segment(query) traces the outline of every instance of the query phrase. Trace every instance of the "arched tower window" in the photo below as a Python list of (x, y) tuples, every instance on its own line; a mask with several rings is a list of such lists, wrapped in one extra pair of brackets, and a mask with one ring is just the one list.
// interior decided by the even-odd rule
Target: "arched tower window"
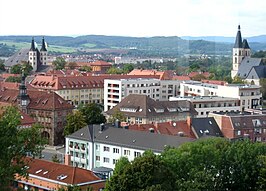
[(237, 58), (235, 56), (235, 63), (237, 63)]

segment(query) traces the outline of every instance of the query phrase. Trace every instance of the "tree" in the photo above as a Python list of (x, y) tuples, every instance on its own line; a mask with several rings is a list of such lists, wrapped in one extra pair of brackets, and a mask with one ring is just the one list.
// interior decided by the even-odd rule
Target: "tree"
[(9, 82), (15, 82), (20, 83), (21, 81), (21, 77), (19, 76), (10, 76), (4, 81)]
[(83, 104), (78, 107), (78, 110), (81, 112), (85, 119), (85, 122), (88, 124), (98, 124), (105, 123), (106, 121), (106, 120), (99, 105), (98, 105), (95, 103), (90, 103), (88, 104)]
[(59, 159), (57, 154), (54, 154), (52, 157), (52, 161), (56, 163), (60, 163), (60, 159)]
[(0, 59), (0, 71), (5, 71), (5, 69), (4, 60)]
[(52, 62), (52, 63), (56, 70), (61, 70), (65, 68), (66, 62), (62, 57), (57, 57), (55, 61)]
[(77, 67), (77, 63), (75, 62), (69, 62), (68, 65), (69, 69), (73, 69), (72, 70), (76, 68)]
[(118, 110), (115, 110), (112, 116), (110, 117), (109, 122), (113, 123), (117, 120), (120, 120), (118, 121), (122, 122), (126, 120), (125, 114)]
[(232, 81), (233, 84), (244, 84), (244, 82), (239, 76), (235, 76)]
[(22, 62), (21, 64), (18, 64), (11, 67), (10, 72), (13, 74), (20, 74), (22, 73), (22, 69), (23, 71), (25, 76), (28, 76), (32, 70), (33, 69), (31, 65), (30, 64), (26, 62)]
[(131, 72), (134, 68), (135, 67), (131, 64), (125, 64), (123, 67), (123, 73), (127, 74), (127, 73)]
[(112, 67), (107, 70), (107, 74), (122, 74), (123, 72), (124, 71), (119, 68), (112, 66), (114, 67)]
[(260, 84), (261, 88), (260, 88), (262, 95), (263, 99), (266, 99), (266, 78), (261, 78), (260, 80)]
[(91, 72), (92, 70), (93, 69), (89, 66), (85, 65), (86, 66), (83, 66), (78, 70), (82, 71)]
[(40, 156), (43, 146), (45, 142), (43, 138), (41, 138), (41, 129), (39, 125), (34, 125), (32, 128), (20, 129), (18, 127), (20, 123), (20, 118), (21, 116), (17, 108), (9, 106), (5, 108), (5, 110), (1, 116), (0, 121), (0, 141), (1, 145), (0, 154), (0, 186), (1, 190), (8, 190), (8, 186), (10, 182), (14, 179), (15, 174), (18, 174), (22, 176), (27, 176), (27, 169), (23, 167), (27, 164), (24, 159), (30, 153), (33, 157)]
[(142, 157), (137, 157), (132, 163), (126, 162), (124, 158), (123, 170), (120, 166), (120, 170), (117, 170), (117, 164), (113, 175), (106, 185), (106, 190), (111, 191), (125, 191), (130, 190), (134, 191), (143, 190), (175, 190), (175, 183), (172, 179), (173, 176), (170, 170), (160, 158), (151, 152), (145, 152)]
[(66, 125), (64, 129), (64, 134), (65, 136), (71, 134), (80, 129), (84, 127), (85, 125), (86, 127), (86, 121), (82, 113), (83, 112), (78, 111), (74, 111), (74, 112), (67, 115)]

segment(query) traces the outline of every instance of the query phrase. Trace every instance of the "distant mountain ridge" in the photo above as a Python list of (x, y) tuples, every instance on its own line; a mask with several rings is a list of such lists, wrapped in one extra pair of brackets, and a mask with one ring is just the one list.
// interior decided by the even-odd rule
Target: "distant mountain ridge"
[[(65, 47), (74, 49), (77, 51), (84, 51), (95, 52), (102, 49), (119, 50), (128, 50), (128, 55), (141, 56), (159, 56), (157, 57), (169, 56), (173, 57), (179, 55), (190, 54), (227, 55), (231, 55), (231, 53), (235, 37), (208, 36), (204, 37), (182, 37), (170, 36), (166, 37), (162, 36), (150, 37), (133, 37), (115, 36), (93, 35), (87, 35), (85, 36), (72, 37), (64, 36), (44, 36), (49, 45)], [(0, 43), (8, 45), (14, 43), (12, 46), (20, 45), (19, 48), (26, 46), (31, 42), (33, 36), (0, 36)], [(253, 51), (262, 50), (266, 50), (266, 35), (259, 36), (247, 38)], [(39, 44), (43, 36), (35, 36), (34, 39)]]

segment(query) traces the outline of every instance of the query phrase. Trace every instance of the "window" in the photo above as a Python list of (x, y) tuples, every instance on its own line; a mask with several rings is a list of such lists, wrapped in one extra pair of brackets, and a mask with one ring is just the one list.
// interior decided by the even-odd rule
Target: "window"
[(119, 161), (117, 159), (113, 159), (113, 164), (115, 164)]
[(100, 156), (96, 156), (96, 161), (100, 161)]
[(237, 132), (238, 137), (239, 136), (241, 135), (241, 131), (239, 129)]
[(104, 163), (109, 163), (109, 158), (104, 157), (103, 161), (104, 159)]
[(134, 157), (138, 157), (142, 154), (140, 152), (136, 152), (135, 150), (134, 155)]
[(117, 148), (113, 148), (113, 153), (119, 153), (119, 149)]
[(124, 150), (124, 155), (130, 155), (130, 150)]
[(100, 145), (96, 144), (96, 150), (99, 151), (100, 149)]
[(110, 150), (110, 148), (106, 146), (104, 146), (104, 151), (105, 151), (109, 152)]

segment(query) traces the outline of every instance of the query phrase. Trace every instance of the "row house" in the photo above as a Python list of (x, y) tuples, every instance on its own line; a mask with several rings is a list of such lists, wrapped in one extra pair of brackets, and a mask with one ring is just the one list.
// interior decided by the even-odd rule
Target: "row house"
[(92, 125), (85, 127), (66, 137), (66, 151), (66, 158), (69, 158), (71, 166), (80, 167), (86, 169), (92, 169), (102, 167), (114, 169), (116, 163), (122, 156), (127, 157), (131, 161), (140, 156), (147, 150), (151, 150), (156, 154), (160, 154), (164, 149), (167, 146), (177, 147), (184, 143), (193, 141), (194, 139), (187, 137), (179, 137), (167, 135), (157, 134), (150, 132), (131, 131), (127, 129), (121, 128), (117, 128), (111, 125), (106, 125), (102, 124), (100, 125)]
[(126, 118), (126, 122), (130, 124), (146, 124), (163, 122), (174, 121), (178, 121), (185, 120), (189, 117), (192, 117), (197, 114), (191, 102), (185, 100), (175, 101), (156, 101), (148, 96), (144, 95), (135, 94), (131, 94), (125, 98), (118, 104), (113, 108), (106, 112), (108, 118), (112, 116), (116, 111), (123, 113)]

